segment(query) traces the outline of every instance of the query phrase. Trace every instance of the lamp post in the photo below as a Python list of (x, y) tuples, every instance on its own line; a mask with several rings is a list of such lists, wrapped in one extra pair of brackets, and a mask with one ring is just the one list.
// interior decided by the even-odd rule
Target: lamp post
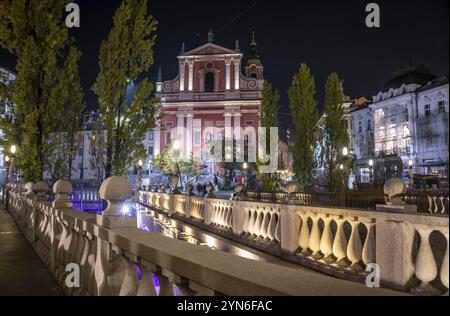
[(142, 188), (142, 172), (143, 162), (144, 161), (140, 160), (138, 162), (138, 190), (141, 190)]
[(371, 158), (369, 161), (370, 177), (370, 183), (373, 188), (373, 184), (374, 180), (373, 182), (374, 174), (373, 176), (374, 168), (374, 162)]
[(4, 159), (5, 163), (6, 170), (4, 178), (5, 184), (5, 185), (9, 183), (9, 170), (10, 162), (10, 158), (7, 154)]
[(413, 160), (409, 160), (408, 162), (409, 172), (410, 188), (413, 188), (414, 187), (413, 176), (414, 178), (413, 171), (413, 167), (414, 163)]
[(243, 163), (244, 177), (244, 187), (247, 187), (248, 177), (248, 163), (246, 162)]
[(178, 182), (180, 181), (181, 177), (179, 165), (178, 160), (180, 154), (179, 153), (180, 147), (181, 149), (181, 144), (179, 140), (175, 140), (172, 147), (173, 151), (172, 156), (173, 154), (173, 159), (175, 160), (174, 165), (174, 174), (172, 178), (172, 185), (174, 186), (173, 193), (174, 194), (180, 194), (180, 192), (178, 189)]
[(10, 148), (11, 157), (10, 157), (9, 176), (9, 183), (12, 184), (16, 183), (17, 179), (16, 178), (16, 170), (15, 159), (15, 155), (17, 151), (17, 147), (14, 145), (13, 144)]
[[(343, 164), (340, 165), (339, 168), (342, 171), (344, 171), (345, 167), (346, 163), (347, 164), (349, 156), (349, 151), (347, 147), (344, 147), (342, 150), (343, 161), (345, 162), (345, 165)], [(348, 179), (346, 174), (345, 173), (344, 180), (344, 189), (347, 190), (348, 186)]]

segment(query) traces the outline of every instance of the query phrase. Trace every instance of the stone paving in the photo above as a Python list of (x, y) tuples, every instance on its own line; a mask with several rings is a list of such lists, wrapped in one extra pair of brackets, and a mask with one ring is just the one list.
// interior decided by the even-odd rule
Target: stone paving
[(31, 247), (18, 228), (9, 213), (0, 208), (0, 296), (64, 296), (63, 292), (59, 289), (56, 282), (50, 272)]

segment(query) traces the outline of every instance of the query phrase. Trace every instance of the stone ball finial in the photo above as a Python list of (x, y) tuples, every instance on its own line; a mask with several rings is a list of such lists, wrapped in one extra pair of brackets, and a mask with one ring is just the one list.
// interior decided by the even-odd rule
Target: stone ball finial
[(400, 195), (407, 193), (407, 187), (403, 180), (399, 178), (392, 178), (386, 182), (384, 186), (384, 192), (386, 200), (386, 204), (389, 205), (393, 205), (398, 206), (405, 205), (405, 202), (401, 200)]
[(26, 196), (33, 196), (34, 194), (33, 190), (34, 184), (33, 182), (27, 182), (24, 187)]
[(34, 183), (33, 190), (36, 195), (36, 200), (41, 201), (47, 200), (47, 195), (45, 194), (49, 191), (49, 187), (47, 183), (43, 181), (40, 181), (35, 184)]
[(106, 200), (108, 203), (108, 207), (103, 213), (103, 215), (116, 216), (122, 216), (121, 211), (123, 202), (132, 197), (132, 187), (130, 183), (125, 179), (121, 177), (114, 176), (107, 179), (103, 182), (99, 190), (99, 195), (102, 200)]
[(69, 198), (69, 194), (73, 193), (73, 188), (71, 183), (67, 181), (63, 180), (58, 180), (53, 186), (53, 192), (57, 194), (57, 196), (54, 202), (53, 203), (53, 207), (56, 208), (71, 208), (73, 205)]
[(67, 181), (63, 180), (58, 180), (53, 186), (53, 192), (59, 194), (69, 194), (73, 192), (73, 188), (71, 183)]
[(49, 187), (47, 183), (43, 181), (40, 181), (35, 184), (34, 183), (33, 190), (36, 192), (48, 191), (49, 189)]

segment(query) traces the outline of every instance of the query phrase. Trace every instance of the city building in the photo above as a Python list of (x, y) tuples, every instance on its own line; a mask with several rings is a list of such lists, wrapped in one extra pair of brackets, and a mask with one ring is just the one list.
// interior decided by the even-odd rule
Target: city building
[(354, 109), (352, 113), (354, 126), (356, 130), (353, 137), (356, 159), (355, 166), (356, 180), (357, 184), (371, 184), (382, 185), (385, 181), (394, 176), (410, 180), (416, 175), (432, 175), (448, 179), (448, 96), (449, 86), (447, 77), (437, 78), (423, 65), (417, 66), (410, 65), (394, 72), (389, 80), (377, 95), (373, 97), (373, 103), (367, 106)]
[(158, 128), (153, 132), (153, 141), (154, 157), (177, 141), (181, 144), (180, 152), (185, 156), (201, 160), (207, 168), (208, 173), (216, 173), (216, 164), (214, 160), (208, 159), (208, 144), (213, 141), (228, 139), (244, 140), (248, 142), (249, 146), (256, 145), (256, 133), (259, 126), (259, 117), (264, 79), (263, 65), (259, 57), (254, 33), (246, 63), (237, 41), (234, 50), (217, 45), (214, 41), (214, 34), (210, 31), (207, 43), (186, 52), (184, 43), (179, 57), (179, 74), (174, 80), (162, 81), (161, 72), (157, 84), (157, 93), (160, 98), (163, 116)]

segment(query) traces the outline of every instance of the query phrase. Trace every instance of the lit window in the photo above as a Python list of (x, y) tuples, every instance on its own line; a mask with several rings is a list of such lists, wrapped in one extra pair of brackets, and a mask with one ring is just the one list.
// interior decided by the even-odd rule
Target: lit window
[(432, 105), (428, 104), (426, 105), (425, 106), (425, 116), (428, 117), (431, 115), (431, 106)]
[(410, 137), (410, 133), (409, 128), (405, 125), (403, 128), (403, 138), (407, 138)]
[(200, 131), (196, 131), (194, 134), (194, 145), (196, 146), (200, 146), (201, 144), (201, 133)]
[(440, 101), (438, 104), (438, 113), (444, 113), (446, 112), (445, 107), (445, 103), (444, 101)]
[(409, 120), (409, 113), (408, 108), (404, 108), (403, 113), (404, 118), (403, 119), (404, 122), (408, 122)]

